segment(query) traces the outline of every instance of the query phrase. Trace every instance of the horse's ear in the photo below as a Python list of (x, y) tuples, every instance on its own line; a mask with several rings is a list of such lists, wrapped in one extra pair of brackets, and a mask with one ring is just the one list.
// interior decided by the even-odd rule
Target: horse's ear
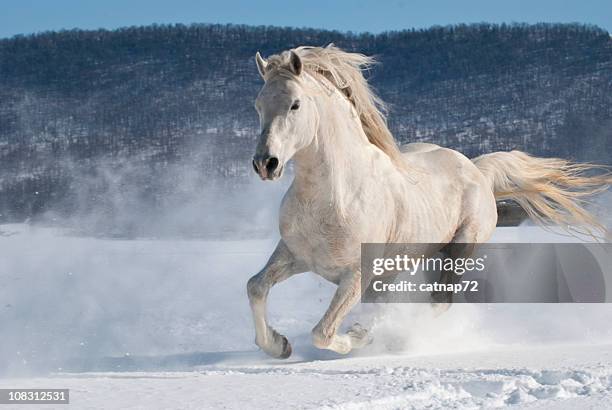
[(268, 63), (263, 59), (259, 52), (257, 52), (255, 57), (258, 70), (262, 78), (266, 77), (265, 76), (266, 68)]
[(298, 76), (301, 74), (302, 70), (302, 62), (298, 54), (293, 51), (291, 51), (290, 62), (290, 69), (294, 74)]

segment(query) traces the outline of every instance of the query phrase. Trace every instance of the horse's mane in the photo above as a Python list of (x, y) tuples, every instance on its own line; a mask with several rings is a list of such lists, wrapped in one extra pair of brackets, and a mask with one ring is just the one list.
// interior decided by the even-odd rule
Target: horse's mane
[(376, 94), (363, 75), (362, 70), (367, 69), (375, 63), (374, 58), (358, 53), (345, 52), (331, 44), (326, 47), (314, 47), (304, 46), (269, 57), (267, 69), (284, 68), (290, 63), (291, 51), (295, 52), (300, 58), (304, 70), (315, 76), (321, 75), (331, 82), (353, 105), (360, 119), (364, 131), (370, 143), (378, 147), (392, 159), (397, 165), (404, 165), (400, 151), (387, 125), (385, 104)]

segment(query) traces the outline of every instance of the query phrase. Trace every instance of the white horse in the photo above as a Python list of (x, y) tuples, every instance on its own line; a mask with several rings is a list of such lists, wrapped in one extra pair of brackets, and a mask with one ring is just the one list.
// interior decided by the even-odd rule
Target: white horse
[(342, 321), (361, 296), (360, 243), (442, 243), (450, 245), (488, 241), (497, 224), (496, 200), (509, 198), (517, 202), (537, 221), (552, 221), (563, 226), (604, 228), (581, 206), (581, 197), (606, 189), (611, 180), (610, 174), (588, 177), (583, 174), (594, 166), (586, 164), (575, 164), (559, 159), (534, 158), (518, 151), (493, 153), (471, 160), (456, 151), (425, 143), (410, 144), (399, 150), (387, 126), (382, 103), (369, 87), (360, 70), (374, 63), (372, 59), (360, 54), (345, 52), (331, 45), (327, 47), (301, 47), (272, 56), (266, 61), (257, 52), (256, 61), (258, 69), (265, 82), (254, 104), (260, 116), (261, 132), (253, 162), (254, 169), (264, 181), (280, 178), (287, 160), (294, 159), (295, 177), (282, 202), (279, 219), (281, 239), (265, 267), (248, 281), (248, 293), (256, 331), (256, 344), (270, 356), (287, 359), (291, 353), (291, 346), (286, 337), (278, 333), (268, 324), (266, 316), (266, 298), (272, 286), (298, 273), (311, 271), (338, 285), (328, 310), (312, 331), (313, 342), (316, 347), (344, 354), (367, 343), (369, 337), (366, 330), (356, 325), (344, 334), (337, 333)]

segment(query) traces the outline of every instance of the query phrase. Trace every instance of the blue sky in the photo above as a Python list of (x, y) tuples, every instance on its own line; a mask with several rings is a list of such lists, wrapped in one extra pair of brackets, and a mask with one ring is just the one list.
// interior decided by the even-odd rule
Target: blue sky
[(457, 23), (484, 22), (578, 22), (595, 24), (612, 32), (612, 0), (375, 0), (312, 0), (308, 1), (288, 0), (214, 0), (175, 0), (169, 1), (149, 0), (0, 0), (0, 37), (50, 30), (77, 28), (87, 29), (108, 28), (156, 23), (233, 23), (324, 28), (330, 29), (377, 32), (415, 27), (419, 28)]

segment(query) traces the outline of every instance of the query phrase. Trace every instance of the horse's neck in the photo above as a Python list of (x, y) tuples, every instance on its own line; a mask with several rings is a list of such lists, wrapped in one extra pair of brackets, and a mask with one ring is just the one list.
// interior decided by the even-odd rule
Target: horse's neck
[(295, 185), (297, 189), (297, 194), (334, 202), (341, 207), (346, 204), (346, 198), (351, 196), (353, 188), (361, 185), (364, 180), (369, 177), (373, 160), (374, 151), (363, 130), (355, 111), (343, 97), (338, 95), (321, 96), (318, 104), (319, 120), (317, 134), (313, 143), (299, 151), (295, 156)]

